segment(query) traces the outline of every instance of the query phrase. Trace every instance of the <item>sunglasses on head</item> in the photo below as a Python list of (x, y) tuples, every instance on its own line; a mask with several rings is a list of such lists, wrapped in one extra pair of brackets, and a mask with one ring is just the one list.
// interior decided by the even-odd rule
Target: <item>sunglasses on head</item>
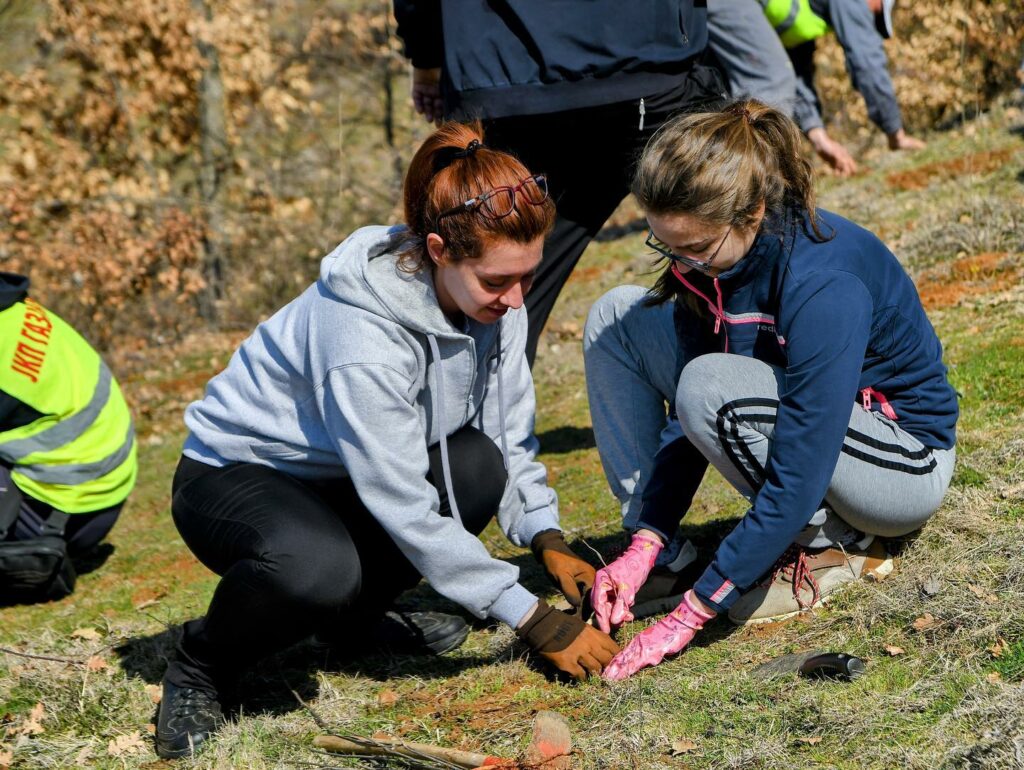
[(501, 219), (509, 215), (515, 210), (517, 193), (521, 195), (526, 202), (532, 205), (542, 205), (548, 198), (548, 188), (546, 176), (542, 174), (536, 174), (524, 178), (514, 186), (502, 186), (476, 196), (440, 214), (438, 220), (454, 215), (466, 212), (478, 212), (484, 217), (494, 220)]

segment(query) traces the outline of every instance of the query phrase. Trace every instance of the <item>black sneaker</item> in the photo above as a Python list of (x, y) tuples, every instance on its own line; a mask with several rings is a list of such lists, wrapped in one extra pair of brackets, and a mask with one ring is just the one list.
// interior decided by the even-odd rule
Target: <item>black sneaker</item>
[(438, 612), (418, 612), (398, 610), (390, 610), (383, 615), (369, 633), (354, 638), (347, 625), (345, 631), (336, 627), (318, 631), (313, 638), (313, 644), (345, 656), (364, 654), (385, 649), (389, 652), (400, 655), (439, 655), (458, 648), (466, 640), (470, 629), (465, 620), (459, 616)]
[(156, 731), (156, 752), (159, 757), (168, 759), (189, 756), (201, 747), (207, 740), (225, 721), (220, 705), (214, 696), (204, 691), (192, 688), (181, 688), (165, 680), (163, 684), (163, 695), (160, 703)]
[(630, 609), (635, 619), (642, 619), (657, 614), (664, 614), (676, 608), (682, 601), (683, 596), (688, 589), (692, 587), (693, 577), (689, 572), (675, 572), (666, 567), (655, 567), (644, 584), (637, 592), (634, 605)]
[(643, 586), (638, 590), (631, 611), (635, 619), (641, 619), (657, 614), (664, 614), (676, 608), (682, 601), (683, 594), (692, 586), (696, 576), (695, 571), (698, 567), (697, 562), (697, 552), (691, 541), (685, 541), (675, 559), (670, 565), (654, 567)]
[(413, 612), (393, 610), (387, 612), (372, 634), (374, 643), (387, 647), (392, 653), (415, 655), (440, 655), (455, 649), (462, 645), (468, 636), (469, 626), (464, 619), (458, 616), (439, 612)]

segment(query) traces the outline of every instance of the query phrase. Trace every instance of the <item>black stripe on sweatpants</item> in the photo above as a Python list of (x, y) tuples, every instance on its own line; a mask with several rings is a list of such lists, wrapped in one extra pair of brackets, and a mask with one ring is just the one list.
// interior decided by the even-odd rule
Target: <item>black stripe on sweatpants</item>
[(912, 450), (897, 444), (883, 442), (872, 437), (854, 430), (852, 428), (848, 428), (846, 435), (851, 438), (870, 447), (898, 454), (910, 460), (921, 460), (930, 456), (932, 449), (922, 446), (921, 450)]
[[(744, 478), (752, 490), (760, 489), (763, 484), (766, 469), (753, 454), (748, 445), (740, 439), (738, 431), (739, 424), (745, 420), (737, 419), (741, 416), (736, 415), (736, 419), (731, 419), (729, 428), (736, 445), (749, 464), (759, 475), (760, 479), (753, 478), (745, 465), (740, 460), (729, 440), (725, 424), (727, 414), (739, 408), (756, 406), (767, 407), (777, 410), (778, 400), (758, 398), (747, 398), (729, 402), (718, 410), (716, 423), (719, 440), (727, 455)], [(775, 420), (775, 414), (755, 416), (774, 424)]]
[(923, 466), (914, 466), (883, 459), (853, 448), (844, 443), (841, 451), (846, 454), (867, 463), (875, 466), (906, 473), (910, 475), (927, 475), (936, 467), (937, 463), (934, 457), (929, 457), (929, 463)]
[[(728, 457), (753, 490), (759, 489), (763, 482), (759, 482), (751, 476), (747, 466), (741, 461), (730, 441), (730, 435), (739, 447), (744, 457), (763, 478), (766, 470), (753, 455), (746, 443), (740, 440), (738, 428), (740, 422), (763, 422), (774, 425), (777, 419), (778, 400), (747, 398), (726, 403), (718, 410), (716, 423), (719, 440)], [(929, 460), (925, 465), (913, 465), (898, 462), (873, 455), (851, 446), (844, 441), (841, 452), (874, 466), (906, 473), (910, 475), (928, 475), (937, 465), (930, 448), (924, 447), (919, 450), (912, 450), (900, 445), (880, 441), (848, 427), (846, 437), (867, 446), (896, 454), (911, 460)], [(774, 408), (776, 414), (737, 414), (736, 409), (755, 406)], [(733, 414), (728, 430), (725, 425), (729, 412)]]

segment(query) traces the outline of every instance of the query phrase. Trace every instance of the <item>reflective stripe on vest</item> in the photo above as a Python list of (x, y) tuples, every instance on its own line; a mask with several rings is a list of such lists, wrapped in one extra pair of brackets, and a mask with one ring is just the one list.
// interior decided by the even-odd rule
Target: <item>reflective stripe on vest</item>
[[(33, 435), (0, 443), (0, 457), (9, 463), (15, 464), (31, 454), (54, 450), (80, 437), (97, 418), (109, 399), (112, 374), (104, 362), (100, 361), (99, 378), (90, 401), (78, 412)], [(29, 476), (38, 480), (45, 480), (35, 476)]]
[(790, 48), (815, 39), (829, 32), (831, 29), (826, 20), (819, 16), (811, 9), (809, 0), (761, 0), (766, 16), (779, 35), (784, 47)]
[(134, 440), (134, 428), (130, 422), (124, 441), (116, 451), (101, 460), (92, 463), (53, 465), (18, 465), (15, 471), (26, 477), (43, 483), (75, 486), (104, 476), (122, 464), (129, 456)]

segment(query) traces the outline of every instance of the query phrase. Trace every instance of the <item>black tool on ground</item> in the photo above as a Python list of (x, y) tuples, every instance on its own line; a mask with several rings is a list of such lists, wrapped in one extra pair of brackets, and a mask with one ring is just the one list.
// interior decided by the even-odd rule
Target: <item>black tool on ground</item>
[(857, 678), (865, 673), (866, 667), (863, 659), (844, 653), (817, 650), (783, 656), (767, 662), (754, 669), (752, 673), (757, 676), (765, 678), (792, 673), (797, 673), (802, 676), (810, 678), (822, 678), (849, 681)]

